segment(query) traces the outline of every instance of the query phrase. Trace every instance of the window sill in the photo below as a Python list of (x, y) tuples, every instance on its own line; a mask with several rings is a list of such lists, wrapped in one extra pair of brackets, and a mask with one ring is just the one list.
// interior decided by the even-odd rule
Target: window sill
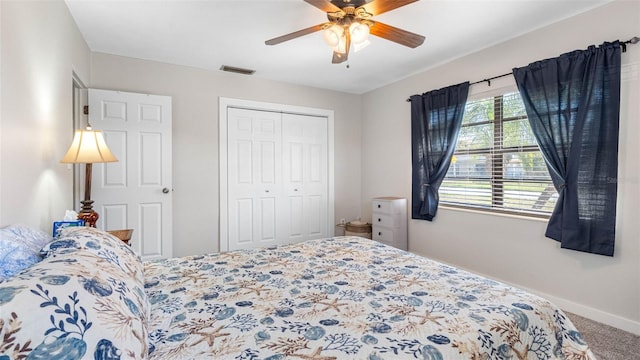
[(440, 204), (438, 208), (460, 212), (472, 213), (486, 215), (490, 215), (504, 217), (508, 218), (541, 222), (547, 223), (549, 219), (549, 216), (539, 215), (538, 216), (534, 215), (529, 216), (529, 215), (509, 213), (507, 212), (486, 210), (479, 208), (473, 208), (450, 205), (444, 204)]

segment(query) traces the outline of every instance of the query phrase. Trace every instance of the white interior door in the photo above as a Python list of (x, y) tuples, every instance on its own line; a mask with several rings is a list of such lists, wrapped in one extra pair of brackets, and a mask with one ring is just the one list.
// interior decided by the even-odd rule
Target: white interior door
[(229, 238), (234, 240), (229, 242), (229, 250), (277, 245), (282, 233), (280, 220), (277, 215), (282, 204), (281, 156), (281, 113), (231, 108), (228, 111), (228, 211), (228, 230)]
[(282, 117), (283, 169), (283, 183), (285, 194), (283, 221), (285, 228), (284, 238), (287, 243), (294, 243), (328, 236), (328, 221), (326, 209), (328, 205), (328, 156), (327, 117), (321, 117), (284, 113)]
[(172, 120), (171, 97), (103, 90), (89, 89), (89, 123), (96, 129), (103, 130), (107, 144), (119, 161), (112, 163), (93, 164), (92, 198), (95, 202), (93, 207), (101, 215), (96, 226), (105, 230), (134, 229), (130, 246), (145, 259), (172, 257), (172, 154), (171, 126)]

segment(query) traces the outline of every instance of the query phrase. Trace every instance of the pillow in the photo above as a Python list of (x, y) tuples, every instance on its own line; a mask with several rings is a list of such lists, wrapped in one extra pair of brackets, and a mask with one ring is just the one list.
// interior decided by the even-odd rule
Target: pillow
[(90, 252), (96, 255), (104, 256), (108, 253), (114, 252), (109, 256), (114, 256), (128, 263), (141, 263), (140, 257), (127, 245), (123, 241), (112, 235), (104, 231), (90, 227), (81, 226), (77, 227), (68, 227), (60, 230), (58, 237), (41, 248), (40, 252), (43, 257), (53, 256), (57, 253), (65, 253), (79, 249)]
[(48, 243), (54, 239), (49, 235), (37, 229), (34, 229), (24, 225), (18, 224), (14, 224), (1, 228), (0, 229), (0, 238), (4, 236), (15, 238), (29, 247), (32, 251), (37, 253), (41, 249)]
[(65, 229), (58, 238), (44, 247), (45, 259), (0, 285), (0, 335), (5, 339), (0, 350), (0, 358), (5, 354), (13, 359), (18, 358), (51, 359), (64, 354), (64, 359), (92, 358), (97, 359), (146, 359), (148, 355), (148, 335), (147, 326), (150, 306), (144, 290), (142, 264), (138, 256), (124, 243), (109, 234), (93, 228), (78, 227)]
[(17, 241), (7, 240), (3, 238), (0, 238), (0, 282), (10, 278), (21, 271), (37, 263), (41, 260), (40, 256), (32, 251), (24, 244)]
[(39, 250), (53, 238), (38, 230), (32, 229), (23, 225), (10, 225), (0, 229), (0, 281), (4, 281), (41, 260)]

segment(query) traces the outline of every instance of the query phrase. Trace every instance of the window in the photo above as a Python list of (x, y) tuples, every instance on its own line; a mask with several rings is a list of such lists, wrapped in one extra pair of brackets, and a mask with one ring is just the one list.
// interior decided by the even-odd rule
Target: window
[(455, 152), (447, 174), (439, 190), (441, 204), (536, 216), (549, 216), (553, 210), (557, 199), (557, 193), (551, 181), (546, 165), (532, 133), (522, 101), (518, 92), (467, 102)]

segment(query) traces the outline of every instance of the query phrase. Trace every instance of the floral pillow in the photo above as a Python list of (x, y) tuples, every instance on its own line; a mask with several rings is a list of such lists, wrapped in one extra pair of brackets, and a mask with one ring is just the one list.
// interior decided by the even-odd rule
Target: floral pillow
[(138, 256), (127, 246), (115, 237), (94, 228), (79, 227), (65, 230), (58, 238), (44, 247), (45, 259), (7, 281), (0, 283), (0, 337), (3, 341), (0, 347), (0, 358), (17, 359), (21, 358), (46, 359), (60, 358), (70, 360), (86, 358), (99, 359), (146, 359), (148, 355), (148, 337), (149, 303), (144, 291), (142, 265)]
[(23, 243), (33, 251), (37, 252), (53, 239), (51, 236), (39, 230), (20, 224), (14, 224), (1, 228), (0, 229), (0, 236), (12, 236)]
[(40, 256), (32, 251), (24, 244), (20, 242), (0, 237), (0, 282), (10, 278), (21, 271), (35, 264), (41, 260)]
[(39, 230), (33, 229), (23, 225), (10, 225), (0, 229), (0, 281), (7, 279), (38, 262), (42, 259), (39, 254), (40, 249), (53, 239), (52, 237)]

